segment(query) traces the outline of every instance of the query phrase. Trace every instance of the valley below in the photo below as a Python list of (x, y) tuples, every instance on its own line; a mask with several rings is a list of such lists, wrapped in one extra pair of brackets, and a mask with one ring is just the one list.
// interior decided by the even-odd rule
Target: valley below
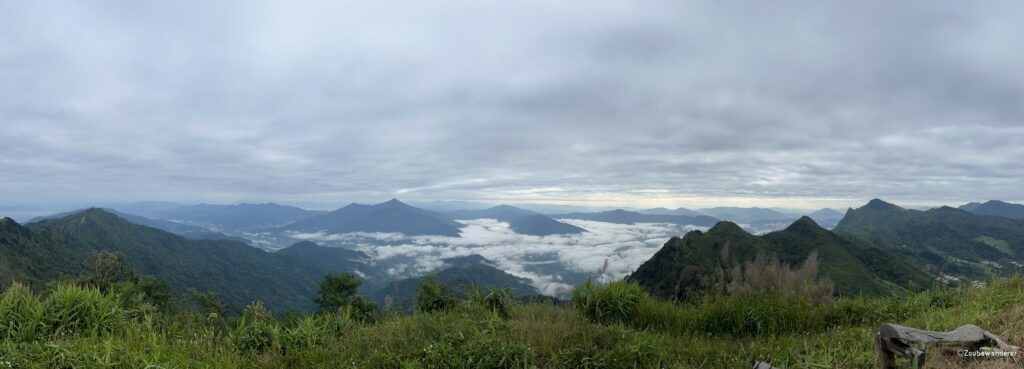
[[(442, 211), (414, 207), (396, 200), (372, 205), (351, 204), (334, 211), (311, 212), (279, 205), (184, 206), (149, 212), (128, 206), (84, 209), (38, 218), (23, 225), (7, 217), (0, 222), (0, 275), (5, 287), (0, 307), (4, 321), (0, 357), (13, 367), (138, 366), (181, 367), (186, 360), (202, 367), (570, 367), (743, 367), (762, 360), (782, 368), (874, 368), (873, 333), (881, 323), (896, 323), (931, 330), (950, 330), (962, 324), (977, 324), (1018, 344), (1024, 331), (1024, 283), (1020, 278), (1024, 252), (1024, 219), (976, 213), (978, 207), (910, 210), (877, 199), (845, 213), (830, 230), (804, 214), (780, 229), (758, 233), (745, 226), (755, 220), (738, 215), (674, 214), (656, 210), (624, 210), (545, 214), (511, 206)], [(1015, 358), (936, 358), (929, 367), (1020, 367)], [(111, 347), (97, 357), (94, 347)], [(352, 283), (328, 284), (332, 277)]]

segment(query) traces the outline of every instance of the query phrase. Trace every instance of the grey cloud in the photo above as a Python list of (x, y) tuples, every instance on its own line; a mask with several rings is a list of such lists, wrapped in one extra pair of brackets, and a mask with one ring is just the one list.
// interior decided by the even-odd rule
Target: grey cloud
[(849, 206), (876, 196), (899, 201), (951, 203), (992, 198), (1024, 201), (1021, 139), (1024, 122), (1024, 48), (1015, 45), (1024, 28), (1016, 17), (1024, 6), (1010, 0), (978, 5), (935, 1), (830, 3), (794, 1), (772, 2), (659, 1), (640, 3), (590, 1), (493, 3), (455, 0), (434, 2), (309, 2), (298, 5), (258, 1), (236, 4), (200, 2), (149, 3), (32, 1), (0, 3), (0, 160), (0, 203), (134, 200), (339, 202), (380, 200), (384, 198), (601, 202), (628, 205), (702, 206), (739, 201), (755, 206), (786, 201), (799, 206)]

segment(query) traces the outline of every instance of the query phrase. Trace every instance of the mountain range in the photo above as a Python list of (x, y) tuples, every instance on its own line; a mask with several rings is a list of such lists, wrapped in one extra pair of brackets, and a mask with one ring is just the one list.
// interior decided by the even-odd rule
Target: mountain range
[(1024, 205), (1014, 204), (996, 200), (991, 200), (984, 203), (979, 203), (975, 202), (966, 204), (959, 207), (960, 209), (968, 211), (975, 214), (996, 216), (1020, 220), (1024, 220)]
[(718, 222), (718, 219), (703, 215), (695, 216), (646, 214), (619, 209), (616, 210), (590, 213), (577, 213), (555, 214), (550, 215), (551, 218), (558, 219), (574, 219), (621, 224), (652, 223), (664, 223), (680, 225), (711, 226)]
[(694, 217), (698, 216), (705, 215), (693, 210), (682, 208), (670, 209), (662, 207), (656, 207), (658, 208), (653, 208), (637, 210), (636, 212), (643, 214), (660, 215), (680, 215)]
[[(647, 214), (623, 210), (547, 215), (513, 206), (439, 212), (416, 208), (396, 200), (373, 205), (352, 204), (331, 212), (301, 214), (276, 204), (221, 206), (148, 203), (135, 207), (146, 214), (182, 215), (192, 213), (185, 222), (149, 218), (114, 210), (93, 208), (41, 218), (24, 226), (8, 218), (0, 219), (0, 282), (22, 281), (39, 288), (47, 281), (86, 272), (82, 262), (92, 250), (122, 251), (132, 269), (166, 279), (178, 294), (189, 288), (218, 291), (227, 303), (238, 306), (258, 298), (279, 311), (310, 309), (315, 286), (325, 273), (346, 271), (366, 280), (361, 292), (382, 300), (386, 295), (397, 301), (408, 298), (426, 272), (414, 257), (374, 259), (367, 254), (387, 244), (363, 244), (359, 249), (328, 247), (286, 236), (296, 234), (372, 232), (459, 237), (465, 225), (456, 220), (493, 219), (507, 223), (515, 233), (536, 235), (577, 234), (588, 231), (557, 219), (572, 219), (623, 224), (658, 223), (711, 227), (706, 231), (694, 231), (671, 239), (629, 276), (658, 296), (684, 298), (700, 291), (701, 281), (716, 271), (738, 265), (763, 253), (795, 266), (815, 251), (821, 259), (821, 275), (834, 281), (837, 294), (897, 295), (941, 281), (983, 282), (990, 276), (1020, 272), (1024, 266), (1024, 220), (1012, 218), (1019, 205), (995, 201), (915, 211), (876, 199), (861, 207), (841, 212), (824, 209), (813, 213), (815, 217), (831, 219), (843, 215), (831, 232), (807, 215), (791, 222), (780, 230), (756, 235), (733, 222), (702, 215)], [(480, 256), (444, 259), (440, 268), (432, 267), (440, 279), (456, 288), (477, 282), (510, 287), (523, 295), (535, 293), (530, 281), (512, 276)], [(526, 259), (524, 271), (543, 266), (543, 274), (566, 278), (580, 272), (544, 258)], [(240, 209), (280, 210), (292, 217), (248, 216), (237, 222), (228, 218)], [(235, 238), (271, 234), (283, 246), (271, 247), (248, 238), (256, 246), (280, 251), (266, 252)], [(233, 230), (239, 235), (219, 234), (203, 226), (212, 224), (227, 227), (248, 227), (248, 231)], [(724, 216), (748, 217), (731, 208), (718, 208)], [(297, 217), (305, 217), (277, 227), (257, 228)], [(760, 215), (788, 214), (772, 209), (760, 209)], [(648, 209), (647, 213), (679, 211)]]
[(212, 230), (234, 232), (278, 227), (320, 215), (326, 212), (306, 210), (296, 207), (272, 203), (254, 204), (219, 205), (215, 204), (177, 205), (170, 203), (150, 203), (123, 204), (110, 207), (120, 212), (141, 216), (151, 219), (169, 220), (179, 223), (201, 226)]
[(988, 276), (995, 274), (1008, 274), (1019, 271), (1024, 262), (1024, 220), (977, 214), (964, 210), (950, 207), (942, 207), (923, 211), (904, 208), (876, 199), (857, 209), (850, 209), (834, 231), (864, 240), (875, 246), (895, 251), (905, 258), (935, 274), (958, 275), (982, 281)]

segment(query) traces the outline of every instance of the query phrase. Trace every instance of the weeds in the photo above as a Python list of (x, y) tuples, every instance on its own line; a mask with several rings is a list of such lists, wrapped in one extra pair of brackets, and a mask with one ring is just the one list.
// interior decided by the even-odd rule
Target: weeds
[[(766, 360), (782, 368), (875, 368), (871, 337), (883, 321), (942, 331), (967, 323), (978, 324), (1018, 345), (1024, 328), (1024, 279), (1016, 277), (989, 282), (989, 287), (935, 290), (898, 298), (841, 298), (828, 302), (797, 298), (792, 295), (751, 293), (713, 297), (687, 303), (661, 301), (648, 297), (630, 283), (586, 284), (575, 290), (575, 308), (540, 303), (506, 304), (503, 290), (478, 290), (465, 301), (423, 314), (389, 315), (376, 322), (361, 321), (344, 312), (292, 316), (282, 322), (256, 302), (245, 308), (241, 316), (223, 319), (217, 313), (179, 312), (168, 315), (160, 311), (125, 309), (115, 292), (103, 293), (94, 288), (59, 284), (40, 295), (21, 285), (13, 285), (0, 295), (0, 368), (89, 368), (112, 367), (139, 368), (650, 368), (672, 367), (695, 368), (749, 367), (754, 360)], [(1016, 363), (994, 360), (965, 363), (980, 368), (1020, 367)]]

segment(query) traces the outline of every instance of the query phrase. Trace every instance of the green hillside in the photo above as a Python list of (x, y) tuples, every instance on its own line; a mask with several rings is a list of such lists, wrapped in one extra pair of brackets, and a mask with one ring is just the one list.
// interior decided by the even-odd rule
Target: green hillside
[(293, 255), (269, 253), (236, 241), (226, 240), (192, 240), (156, 229), (135, 224), (100, 209), (89, 209), (64, 218), (46, 220), (22, 226), (7, 218), (0, 223), (0, 277), (5, 285), (14, 280), (39, 288), (46, 282), (63, 276), (76, 276), (85, 273), (83, 261), (90, 252), (101, 250), (117, 251), (125, 254), (127, 265), (140, 273), (154, 275), (167, 281), (176, 292), (181, 293), (189, 288), (216, 291), (228, 305), (241, 306), (257, 299), (279, 311), (298, 311), (311, 309), (316, 286), (325, 273), (351, 270), (345, 266), (357, 267), (358, 262), (308, 263)]
[(931, 285), (931, 276), (902, 261), (894, 254), (837, 235), (820, 227), (808, 217), (803, 217), (784, 230), (760, 236), (751, 235), (732, 222), (721, 222), (706, 232), (693, 231), (681, 238), (672, 238), (649, 260), (640, 266), (628, 279), (638, 283), (657, 297), (683, 299), (701, 293), (709, 279), (713, 279), (719, 272), (752, 260), (760, 254), (776, 258), (787, 265), (796, 266), (805, 261), (812, 252), (816, 252), (820, 261), (819, 275), (832, 280), (837, 295), (884, 295), (903, 294), (910, 290), (918, 290)]

